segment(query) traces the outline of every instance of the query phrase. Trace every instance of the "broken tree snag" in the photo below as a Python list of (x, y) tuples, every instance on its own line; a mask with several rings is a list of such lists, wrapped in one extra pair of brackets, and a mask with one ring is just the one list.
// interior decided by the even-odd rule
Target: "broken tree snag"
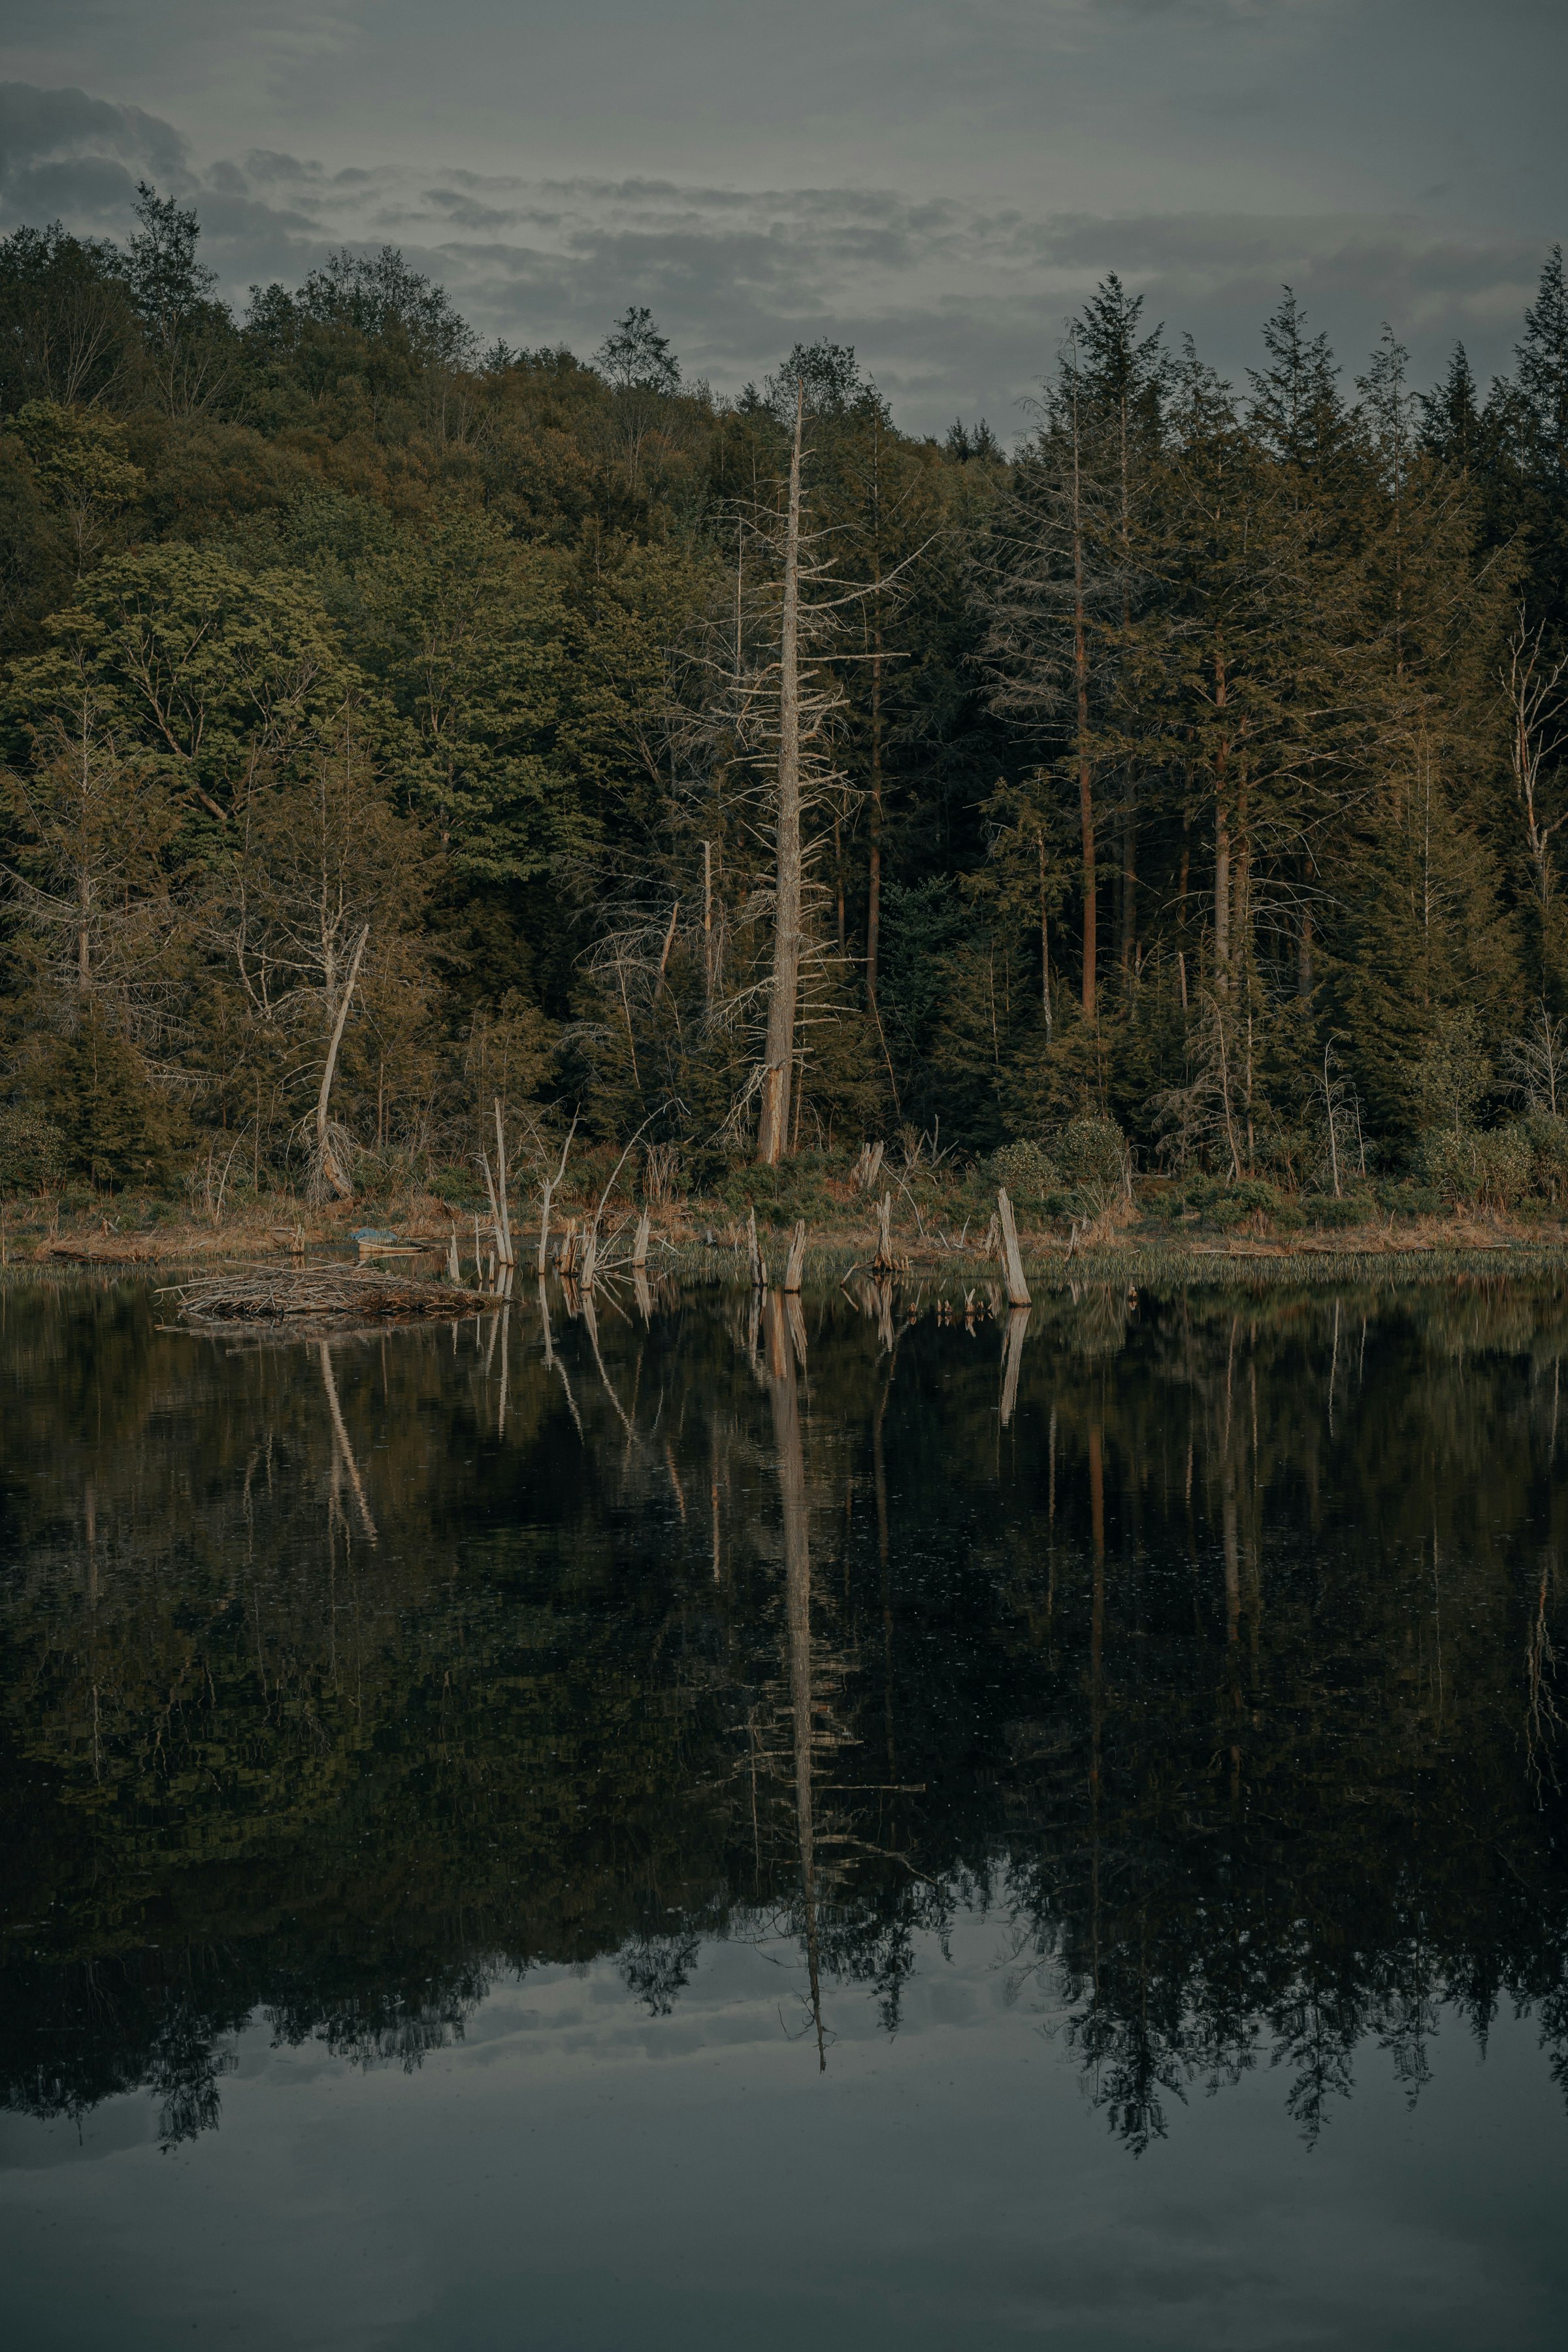
[(872, 1263), (873, 1272), (884, 1273), (895, 1270), (891, 1242), (891, 1192), (885, 1192), (878, 1207), (879, 1234), (877, 1249)]
[(1009, 1305), (1014, 1307), (1028, 1307), (1032, 1298), (1025, 1279), (1012, 1205), (1005, 1189), (1001, 1189), (997, 1196), (997, 1211), (1000, 1228), (1005, 1287)]
[(754, 1206), (749, 1211), (747, 1234), (749, 1272), (752, 1289), (759, 1292), (766, 1288), (767, 1279), (766, 1265), (761, 1251), (757, 1234)]
[(647, 1264), (650, 1225), (650, 1218), (648, 1211), (645, 1209), (640, 1215), (636, 1231), (631, 1257), (631, 1264), (635, 1269), (646, 1268)]
[(352, 1199), (353, 1191), (353, 1181), (341, 1164), (331, 1140), (329, 1108), (337, 1059), (370, 927), (367, 922), (359, 935), (332, 1028), (319, 1095), (316, 1114), (317, 1161), (321, 1182), (341, 1199)]
[(578, 1273), (580, 1286), (586, 1293), (593, 1289), (595, 1282), (598, 1244), (598, 1229), (596, 1221), (589, 1221), (584, 1224), (581, 1262)]
[(885, 1147), (881, 1141), (865, 1143), (851, 1172), (850, 1181), (853, 1190), (859, 1192), (869, 1192), (874, 1184), (880, 1169)]
[(806, 1229), (805, 1220), (796, 1223), (788, 1256), (784, 1281), (784, 1289), (786, 1296), (798, 1294), (801, 1288), (805, 1244)]

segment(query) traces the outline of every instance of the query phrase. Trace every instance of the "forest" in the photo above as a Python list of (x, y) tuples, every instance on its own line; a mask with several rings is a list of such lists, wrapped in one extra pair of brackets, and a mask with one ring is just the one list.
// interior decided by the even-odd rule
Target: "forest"
[(193, 211), (145, 186), (124, 246), (25, 226), (0, 243), (0, 1190), (184, 1196), (216, 1179), (230, 1199), (464, 1199), (498, 1099), (522, 1150), (554, 1151), (571, 1122), (649, 1192), (777, 1201), (887, 1136), (905, 1162), (1004, 1170), (1023, 1204), (1049, 1208), (1090, 1164), (1179, 1197), (1554, 1203), (1568, 1174), (1568, 927), (1557, 877), (1568, 739), (1568, 282), (1554, 247), (1522, 320), (1513, 372), (1482, 389), (1459, 346), (1441, 383), (1419, 390), (1393, 331), (1348, 374), (1287, 288), (1237, 387), (1110, 277), (1065, 329), (1014, 450), (983, 420), (911, 437), (845, 346), (799, 346), (733, 399), (689, 379), (647, 308), (633, 304), (588, 361), (563, 348), (482, 350), (446, 294), (395, 253), (336, 255), (296, 289), (256, 287), (242, 318), (218, 299)]

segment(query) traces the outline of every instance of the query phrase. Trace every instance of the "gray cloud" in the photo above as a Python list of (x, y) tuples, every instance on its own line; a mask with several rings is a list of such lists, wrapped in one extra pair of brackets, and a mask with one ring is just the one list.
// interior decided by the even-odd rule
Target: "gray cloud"
[[(668, 59), (648, 48), (650, 14), (692, 66), (692, 89), (721, 100), (742, 50), (752, 62), (774, 54), (761, 12), (714, 9), (701, 0), (628, 15), (615, 0), (583, 0), (586, 34), (620, 30), (599, 76), (609, 105), (635, 67), (651, 79), (641, 116), (571, 120), (562, 67), (578, 55), (557, 13), (526, 0), (501, 24), (487, 0), (453, 0), (449, 16), (484, 21), (499, 79), (521, 34), (529, 34), (530, 94), (504, 139), (477, 100), (471, 136), (404, 134), (428, 24), (408, 0), (386, 0), (375, 20), (410, 45), (395, 77), (393, 51), (371, 50), (367, 0), (310, 16), (291, 0), (265, 0), (233, 35), (221, 65), (264, 66), (271, 95), (243, 110), (243, 130), (201, 157), (174, 123), (76, 89), (0, 85), (0, 199), (10, 222), (58, 216), (87, 233), (123, 235), (141, 175), (197, 203), (205, 252), (242, 303), (257, 280), (295, 281), (336, 246), (397, 245), (445, 285), (484, 338), (593, 348), (609, 320), (633, 299), (654, 307), (689, 370), (726, 391), (773, 366), (795, 339), (826, 335), (855, 343), (902, 421), (933, 430), (960, 410), (1017, 425), (1017, 404), (1050, 364), (1066, 318), (1109, 269), (1144, 297), (1149, 319), (1194, 332), (1205, 354), (1234, 376), (1257, 354), (1258, 328), (1288, 279), (1354, 369), (1387, 319), (1411, 347), (1417, 374), (1433, 375), (1462, 336), (1483, 373), (1506, 364), (1549, 241), (1561, 229), (1556, 146), (1538, 137), (1539, 77), (1524, 76), (1507, 141), (1517, 169), (1502, 171), (1497, 91), (1477, 67), (1487, 26), (1520, 36), (1520, 61), (1564, 47), (1556, 12), (1510, 0), (926, 0), (891, 12), (870, 0), (804, 0), (795, 20), (801, 42), (832, 22), (842, 71), (823, 76), (788, 137), (778, 133), (782, 93), (799, 86), (796, 58), (781, 63), (775, 87), (650, 141), (646, 120)], [(214, 18), (175, 0), (147, 0), (148, 56), (164, 58), (175, 85)], [(1385, 105), (1395, 29), (1405, 41), (1399, 85), (1412, 108), (1426, 103), (1443, 68), (1438, 35), (1456, 42), (1437, 110), (1455, 125), (1441, 140), (1410, 130)], [(89, 52), (127, 58), (115, 10), (62, 0)], [(295, 152), (300, 122), (326, 127), (306, 99), (307, 76), (337, 93), (343, 119), (362, 127)], [(342, 78), (357, 61), (385, 93), (387, 130), (373, 138)], [(472, 58), (455, 37), (443, 98), (470, 76)], [(26, 5), (21, 20), (40, 53), (55, 15)], [(883, 137), (896, 84), (907, 116), (894, 145)], [(701, 162), (701, 170), (647, 170), (647, 158)], [(216, 79), (215, 116), (241, 131)], [(1482, 202), (1476, 191), (1508, 181), (1509, 202)], [(856, 72), (877, 37), (874, 85)], [(1038, 136), (1013, 137), (1032, 108)], [(620, 147), (626, 168), (593, 168)], [(737, 123), (752, 148), (738, 169)]]

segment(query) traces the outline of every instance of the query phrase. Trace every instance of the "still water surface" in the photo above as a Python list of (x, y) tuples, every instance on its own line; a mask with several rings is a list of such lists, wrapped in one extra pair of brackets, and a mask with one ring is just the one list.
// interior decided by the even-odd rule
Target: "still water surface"
[(149, 1285), (17, 1280), (0, 1294), (1, 2279), (10, 2340), (34, 2347), (1556, 2347), (1568, 2330), (1568, 1885), (1563, 1797), (1567, 1292), (1558, 1282), (1051, 1295), (1008, 1329), (928, 1290), (808, 1296), (804, 1311), (673, 1284), (574, 1315), (559, 1288), (470, 1326), (280, 1346), (180, 1334)]

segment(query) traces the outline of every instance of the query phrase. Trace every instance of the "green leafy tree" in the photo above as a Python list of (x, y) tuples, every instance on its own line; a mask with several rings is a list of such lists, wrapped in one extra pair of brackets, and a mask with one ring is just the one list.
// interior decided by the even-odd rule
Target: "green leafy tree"
[(172, 793), (226, 822), (237, 785), (254, 765), (339, 701), (355, 676), (318, 597), (304, 580), (282, 570), (247, 572), (215, 551), (174, 544), (129, 551), (102, 563), (80, 583), (71, 603), (47, 623), (51, 648), (13, 666), (7, 697), (13, 724), (27, 731), (72, 723), (86, 700), (125, 751), (139, 753)]

